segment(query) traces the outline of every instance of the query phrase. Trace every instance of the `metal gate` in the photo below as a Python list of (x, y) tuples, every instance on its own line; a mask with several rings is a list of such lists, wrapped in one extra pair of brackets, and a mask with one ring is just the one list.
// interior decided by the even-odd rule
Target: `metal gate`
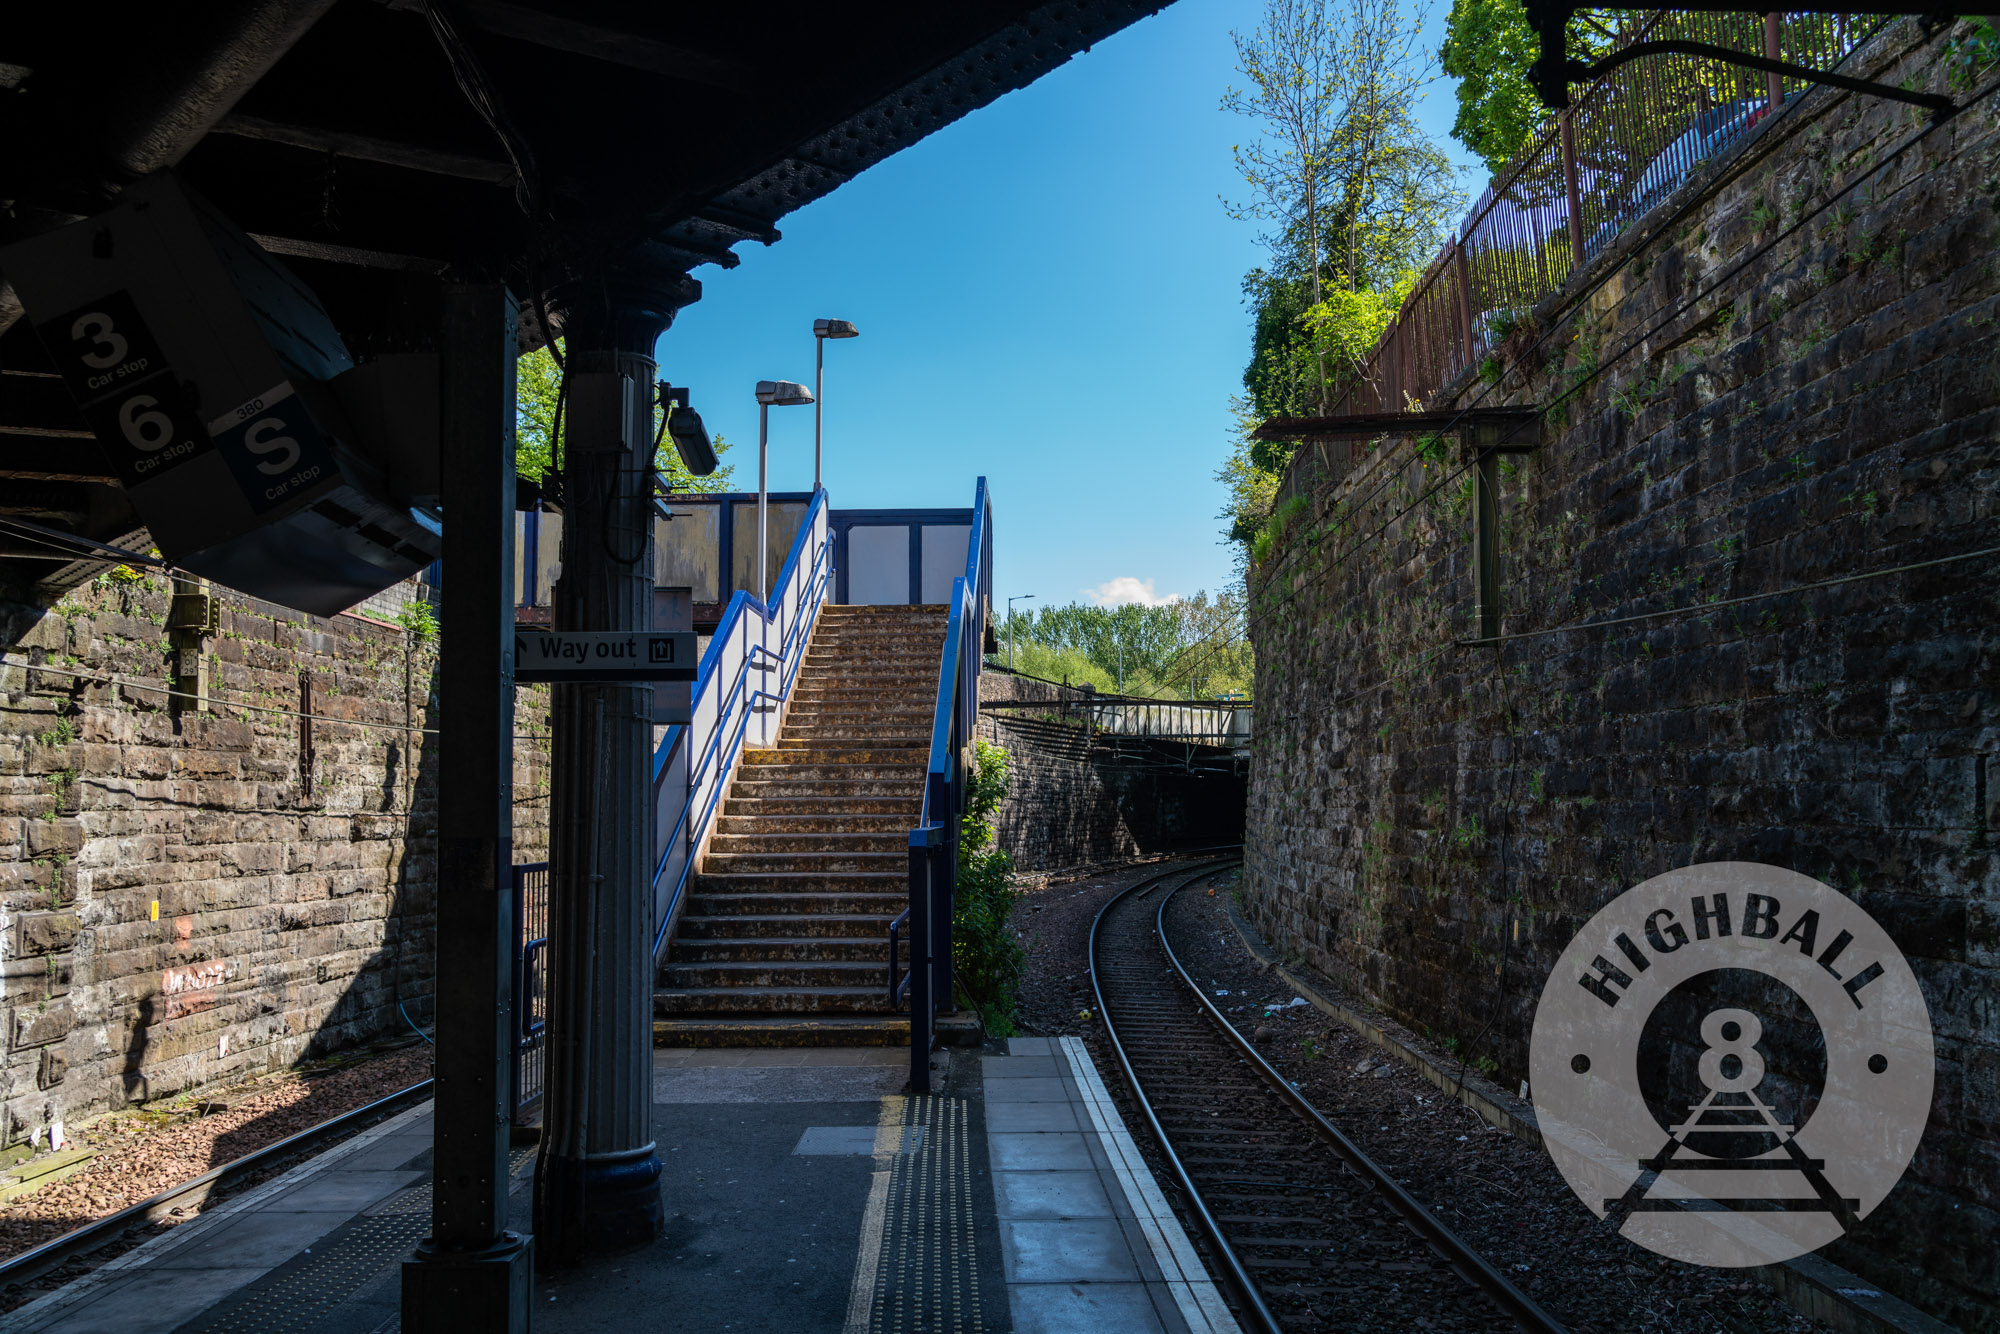
[(515, 1026), (511, 1086), (512, 1120), (517, 1127), (531, 1124), (539, 1117), (546, 1063), (545, 1038), (547, 1010), (548, 862), (512, 866), (512, 903), (515, 950), (514, 997)]

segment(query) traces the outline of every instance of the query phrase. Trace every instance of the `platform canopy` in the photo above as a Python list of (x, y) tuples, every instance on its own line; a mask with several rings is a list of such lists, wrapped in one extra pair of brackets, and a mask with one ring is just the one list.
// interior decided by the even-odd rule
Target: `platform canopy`
[[(559, 332), (566, 303), (596, 284), (642, 285), (679, 306), (699, 296), (689, 273), (705, 263), (734, 266), (733, 247), (778, 240), (777, 222), (866, 168), (1010, 90), (1020, 88), (1166, 0), (883, 0), (863, 7), (732, 0), (730, 4), (641, 4), (640, 0), (214, 0), (204, 4), (106, 7), (32, 2), (0, 33), (0, 246), (105, 209), (130, 182), (168, 166), (316, 289), (352, 351), (419, 351), (434, 327), (439, 278), (504, 279), (522, 296), (543, 298), (538, 307)], [(131, 534), (138, 520), (7, 287), (0, 287), (0, 515), (103, 541)], [(46, 594), (102, 568), (21, 558), (19, 530), (0, 540), (0, 582)], [(523, 302), (522, 346), (545, 338), (533, 299)]]

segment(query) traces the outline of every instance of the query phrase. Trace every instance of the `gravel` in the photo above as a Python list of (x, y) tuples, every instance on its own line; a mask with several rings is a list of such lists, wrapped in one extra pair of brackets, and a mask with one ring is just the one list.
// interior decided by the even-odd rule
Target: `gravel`
[[(1794, 1311), (1767, 1288), (1734, 1272), (1670, 1261), (1624, 1239), (1577, 1200), (1543, 1151), (1488, 1124), (1367, 1038), (1309, 1005), (1293, 1005), (1294, 992), (1247, 950), (1228, 919), (1229, 881), (1180, 893), (1168, 912), (1169, 939), (1183, 965), (1236, 1026), (1331, 1121), (1475, 1248), (1577, 1334), (1618, 1331), (1815, 1331), (1829, 1328)], [(1309, 979), (1322, 994), (1364, 1014), (1367, 1009), (1317, 977)]]
[(1027, 951), (1028, 970), (1018, 996), (1017, 1017), (1024, 1031), (1038, 1036), (1095, 1035), (1095, 1024), (1086, 1016), (1095, 1006), (1088, 961), (1088, 935), (1093, 920), (1106, 901), (1130, 885), (1169, 868), (1166, 863), (1151, 862), (1116, 868), (1068, 881), (1022, 890), (1010, 920)]
[[(431, 1048), (418, 1046), (362, 1053), (310, 1068), (267, 1076), (228, 1089), (210, 1090), (157, 1107), (112, 1113), (69, 1131), (74, 1147), (98, 1151), (83, 1168), (0, 1206), (0, 1259), (16, 1255), (303, 1130), (377, 1100), (431, 1076)], [(121, 1247), (95, 1252), (28, 1283), (0, 1291), (0, 1310), (11, 1310), (48, 1292), (109, 1258), (292, 1166), (296, 1159), (270, 1164), (197, 1202), (181, 1205), (179, 1215), (128, 1232)], [(304, 1152), (319, 1153), (331, 1144), (323, 1140)]]

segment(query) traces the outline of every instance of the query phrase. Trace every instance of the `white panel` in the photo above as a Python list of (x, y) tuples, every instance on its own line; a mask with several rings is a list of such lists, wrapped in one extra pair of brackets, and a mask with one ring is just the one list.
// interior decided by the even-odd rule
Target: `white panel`
[(848, 571), (848, 603), (855, 605), (905, 605), (909, 603), (909, 531), (906, 525), (888, 526), (856, 526), (849, 529), (847, 547)]
[(671, 505), (676, 517), (671, 521), (655, 518), (655, 585), (690, 587), (695, 603), (720, 603), (720, 536), (721, 508), (719, 504), (682, 502)]
[(926, 604), (943, 604), (949, 601), (954, 579), (963, 576), (967, 560), (970, 525), (950, 526), (927, 526), (923, 529), (921, 571), (921, 601)]

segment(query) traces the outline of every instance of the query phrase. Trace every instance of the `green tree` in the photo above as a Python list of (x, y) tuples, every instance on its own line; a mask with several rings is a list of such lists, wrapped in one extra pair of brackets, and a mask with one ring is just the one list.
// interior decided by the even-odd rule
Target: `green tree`
[(996, 660), (1005, 662), (1005, 646), (1011, 634), (1016, 669), (1031, 675), (1141, 697), (1206, 697), (1249, 688), (1253, 664), (1242, 632), (1244, 620), (1240, 596), (1231, 591), (1212, 597), (1204, 592), (1155, 606), (1133, 604), (1112, 608), (1081, 603), (1019, 611), (997, 628), (1003, 647)]
[[(517, 359), (516, 436), (518, 474), (538, 482), (553, 466), (562, 371), (546, 348), (540, 348)], [(668, 480), (674, 492), (704, 494), (730, 491), (734, 465), (723, 461), (709, 476), (697, 477), (688, 472), (672, 442), (663, 439), (653, 464)], [(711, 438), (719, 458), (731, 447), (718, 433)], [(662, 409), (653, 409), (656, 434)]]
[(1231, 215), (1263, 218), (1279, 224), (1264, 240), (1271, 260), (1246, 276), (1242, 291), (1253, 312), (1252, 345), (1227, 457), (1217, 475), (1230, 490), (1225, 517), (1242, 556), (1263, 529), (1280, 479), (1295, 452), (1296, 442), (1253, 439), (1257, 422), (1327, 412), (1333, 392), (1363, 366), (1464, 206), (1454, 165), (1416, 122), (1417, 104), (1436, 72), (1419, 40), (1423, 16), (1410, 0), (1268, 0), (1263, 23), (1248, 37), (1236, 36), (1239, 67), (1249, 80), (1247, 91), (1230, 90), (1222, 105), (1254, 119), (1261, 139), (1235, 149), (1236, 163), (1254, 194)]
[[(1539, 40), (1528, 24), (1521, 0), (1453, 0), (1439, 57), (1443, 72), (1459, 80), (1457, 91), (1458, 110), (1451, 133), (1497, 176), (1545, 130), (1552, 113), (1543, 106), (1528, 80), (1528, 72), (1539, 51)], [(1590, 62), (1610, 50), (1616, 11), (1581, 11), (1570, 23), (1567, 48), (1575, 58)]]
[[(1329, 392), (1348, 367), (1327, 360), (1326, 339), (1299, 327), (1302, 316), (1325, 301), (1330, 287), (1351, 295), (1387, 290), (1403, 271), (1426, 264), (1462, 201), (1451, 162), (1415, 121), (1417, 103), (1434, 74), (1417, 40), (1423, 15), (1400, 0), (1268, 0), (1262, 23), (1248, 35), (1233, 34), (1245, 89), (1229, 88), (1221, 105), (1252, 120), (1259, 134), (1231, 151), (1252, 196), (1228, 208), (1233, 216), (1277, 223), (1263, 239), (1272, 252), (1272, 263), (1247, 275), (1243, 289), (1255, 312), (1252, 355), (1244, 381), (1254, 408), (1267, 416), (1323, 411)], [(1336, 312), (1322, 312), (1321, 326)]]

